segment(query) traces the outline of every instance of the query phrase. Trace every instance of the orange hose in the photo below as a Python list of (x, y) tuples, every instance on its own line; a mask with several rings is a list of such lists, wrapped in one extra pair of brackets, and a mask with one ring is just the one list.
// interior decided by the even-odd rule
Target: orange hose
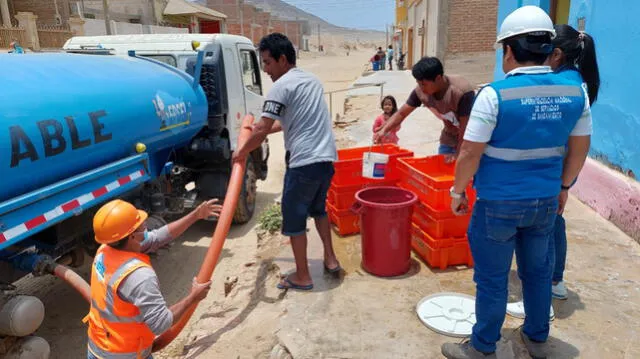
[[(211, 280), (213, 273), (218, 261), (226, 238), (228, 234), (237, 205), (240, 193), (242, 189), (244, 175), (246, 163), (234, 163), (232, 169), (230, 179), (221, 213), (214, 231), (211, 243), (196, 279), (198, 283), (205, 283)], [(153, 346), (153, 352), (161, 350), (174, 340), (186, 325), (197, 307), (197, 302), (189, 307), (178, 323), (177, 323), (155, 340)], [(238, 149), (249, 139), (251, 133), (251, 129), (254, 119), (252, 115), (246, 115), (243, 120), (238, 138)]]
[(91, 292), (89, 284), (81, 277), (76, 273), (70, 269), (63, 265), (57, 264), (54, 268), (53, 275), (65, 281), (66, 282), (79, 292), (88, 303), (91, 303)]

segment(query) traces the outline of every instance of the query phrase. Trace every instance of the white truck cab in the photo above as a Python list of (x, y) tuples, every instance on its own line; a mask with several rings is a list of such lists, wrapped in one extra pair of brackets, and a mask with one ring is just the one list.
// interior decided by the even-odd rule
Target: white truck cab
[[(245, 114), (252, 114), (258, 118), (264, 101), (262, 87), (261, 69), (257, 52), (250, 39), (240, 36), (225, 34), (150, 34), (140, 35), (79, 36), (69, 39), (62, 48), (68, 53), (109, 54), (119, 56), (127, 56), (131, 50), (138, 56), (143, 56), (168, 64), (193, 75), (198, 52), (204, 52), (204, 59), (200, 83), (206, 93), (209, 104), (209, 123), (208, 130), (213, 133), (208, 139), (194, 145), (209, 150), (204, 152), (210, 155), (202, 161), (212, 162), (212, 158), (221, 160), (216, 170), (211, 170), (212, 165), (207, 166), (208, 173), (199, 173), (196, 185), (203, 198), (223, 198), (227, 187), (230, 167), (230, 154), (235, 150), (242, 119)], [(250, 155), (244, 186), (235, 219), (236, 223), (244, 223), (250, 219), (254, 212), (256, 191), (256, 179), (266, 179), (269, 151), (268, 142), (264, 141), (263, 146)]]

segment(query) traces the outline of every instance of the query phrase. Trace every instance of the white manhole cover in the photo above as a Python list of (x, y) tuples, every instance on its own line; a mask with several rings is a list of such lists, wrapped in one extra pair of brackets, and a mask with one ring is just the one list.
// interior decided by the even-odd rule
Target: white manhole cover
[(440, 334), (455, 337), (465, 337), (471, 335), (473, 326), (476, 322), (475, 311), (475, 298), (466, 294), (445, 292), (428, 296), (422, 299), (416, 306), (416, 311), (421, 321), (429, 328)]

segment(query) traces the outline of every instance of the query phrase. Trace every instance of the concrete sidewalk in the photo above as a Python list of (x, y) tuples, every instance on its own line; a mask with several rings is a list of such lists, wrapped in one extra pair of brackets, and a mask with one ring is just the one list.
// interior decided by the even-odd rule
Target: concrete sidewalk
[[(415, 314), (415, 306), (424, 296), (447, 291), (475, 295), (475, 285), (472, 279), (473, 270), (464, 267), (441, 270), (430, 268), (415, 256), (409, 273), (399, 278), (385, 279), (370, 275), (361, 268), (360, 236), (342, 238), (334, 234), (336, 252), (347, 274), (339, 280), (322, 274), (322, 246), (311, 221), (309, 225), (309, 255), (315, 287), (312, 292), (288, 291), (281, 304), (283, 310), (277, 333), (280, 342), (288, 348), (294, 358), (440, 358), (440, 344), (460, 340), (435, 333), (424, 326)], [(640, 245), (586, 206), (572, 198), (566, 210), (567, 229), (569, 245), (565, 278), (569, 292), (569, 300), (553, 302), (556, 318), (551, 325), (551, 358), (640, 358), (640, 270)], [(434, 153), (442, 124), (428, 110), (418, 109), (406, 120), (400, 133), (401, 145), (423, 155)], [(351, 97), (348, 118), (361, 118), (347, 129), (355, 144), (368, 145), (374, 116), (380, 114), (377, 92)], [(515, 330), (522, 324), (521, 320), (507, 317), (499, 350), (499, 358), (529, 358)], [(377, 78), (386, 80), (385, 91), (393, 90), (399, 103), (404, 102), (414, 83), (406, 80), (407, 72), (380, 72)], [(274, 261), (284, 273), (293, 268), (292, 250), (287, 245)], [(510, 282), (510, 301), (521, 300), (520, 284), (513, 265)]]

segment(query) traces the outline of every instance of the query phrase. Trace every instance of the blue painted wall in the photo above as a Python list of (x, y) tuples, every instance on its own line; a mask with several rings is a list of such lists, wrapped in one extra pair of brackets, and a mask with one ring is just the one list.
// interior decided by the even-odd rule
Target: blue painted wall
[[(640, 14), (640, 1), (606, 0), (571, 0), (569, 24), (578, 29), (578, 19), (585, 18), (586, 32), (593, 36), (595, 40), (601, 79), (601, 86), (598, 100), (593, 107), (594, 131), (592, 138), (591, 156), (616, 167), (626, 173), (640, 176), (640, 97), (636, 88), (640, 79), (640, 72), (636, 70), (640, 59), (640, 28), (637, 24), (636, 14)], [(518, 7), (526, 5), (536, 5), (548, 11), (550, 0), (500, 0), (498, 12), (498, 28), (506, 16)], [(501, 68), (502, 49), (496, 52), (495, 79), (501, 79), (505, 76)]]

